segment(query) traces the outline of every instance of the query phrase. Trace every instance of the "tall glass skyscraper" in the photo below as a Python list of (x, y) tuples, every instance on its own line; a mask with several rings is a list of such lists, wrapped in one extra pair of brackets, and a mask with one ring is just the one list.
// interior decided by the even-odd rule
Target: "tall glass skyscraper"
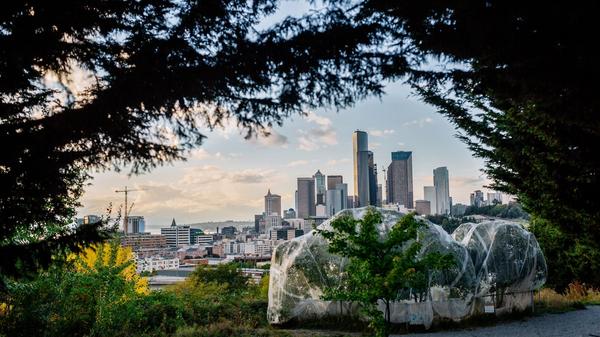
[(297, 215), (300, 218), (308, 218), (316, 215), (315, 196), (315, 178), (297, 178), (297, 189), (296, 193)]
[(315, 179), (316, 187), (316, 204), (319, 204), (324, 205), (325, 203), (325, 197), (326, 190), (325, 179), (325, 175), (323, 175), (319, 170), (314, 174), (313, 178)]
[(448, 171), (446, 167), (440, 167), (433, 170), (434, 182), (435, 193), (436, 201), (436, 214), (450, 214), (450, 207), (449, 184), (449, 175)]
[(354, 175), (353, 183), (354, 187), (354, 205), (349, 205), (349, 207), (361, 207), (370, 205), (369, 171), (368, 136), (366, 132), (357, 130), (353, 134), (353, 153)]
[(391, 157), (392, 161), (387, 170), (387, 192), (386, 197), (388, 203), (403, 205), (405, 207), (411, 209), (413, 208), (413, 186), (412, 163), (412, 151), (397, 151), (391, 153)]

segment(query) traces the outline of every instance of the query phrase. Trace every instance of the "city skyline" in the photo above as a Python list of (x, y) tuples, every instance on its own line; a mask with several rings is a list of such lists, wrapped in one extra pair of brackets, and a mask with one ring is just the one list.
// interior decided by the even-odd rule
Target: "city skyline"
[[(375, 162), (380, 168), (390, 165), (389, 153), (396, 151), (413, 151), (414, 200), (423, 199), (423, 186), (433, 185), (432, 168), (446, 165), (451, 172), (450, 189), (454, 203), (468, 203), (470, 193), (488, 183), (479, 170), (483, 165), (482, 160), (472, 157), (466, 146), (457, 139), (452, 125), (429, 106), (408, 95), (409, 91), (404, 85), (389, 85), (386, 94), (381, 100), (369, 99), (350, 109), (338, 112), (327, 110), (310, 111), (306, 117), (294, 117), (282, 126), (273, 128), (271, 136), (245, 140), (243, 134), (231, 123), (207, 133), (208, 137), (202, 147), (193, 151), (188, 161), (158, 168), (146, 175), (127, 177), (127, 170), (121, 173), (110, 172), (96, 173), (82, 201), (84, 205), (78, 214), (103, 214), (111, 202), (115, 211), (124, 200), (113, 191), (126, 185), (146, 189), (132, 194), (129, 199), (135, 204), (131, 214), (145, 216), (147, 230), (154, 231), (168, 224), (174, 216), (182, 223), (205, 221), (236, 220), (252, 221), (253, 214), (264, 208), (264, 197), (268, 189), (282, 197), (282, 209), (295, 208), (294, 194), (297, 177), (311, 177), (318, 169), (325, 175), (341, 175), (348, 184), (348, 195), (353, 195), (352, 132), (359, 128), (369, 134), (369, 149), (375, 153)], [(378, 171), (379, 184), (385, 181), (382, 170)]]

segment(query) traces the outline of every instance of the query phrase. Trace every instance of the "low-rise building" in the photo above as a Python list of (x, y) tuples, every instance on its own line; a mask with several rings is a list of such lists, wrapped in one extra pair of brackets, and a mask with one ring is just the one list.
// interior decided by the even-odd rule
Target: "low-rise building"
[(173, 270), (179, 268), (179, 258), (174, 258), (170, 259), (161, 257), (148, 257), (150, 258), (138, 259), (136, 261), (136, 270), (138, 273), (145, 272), (151, 272), (159, 270)]
[(133, 234), (125, 235), (121, 237), (121, 246), (126, 247), (130, 247), (134, 251), (145, 249), (159, 248), (163, 248), (167, 247), (167, 236), (160, 234), (139, 233)]

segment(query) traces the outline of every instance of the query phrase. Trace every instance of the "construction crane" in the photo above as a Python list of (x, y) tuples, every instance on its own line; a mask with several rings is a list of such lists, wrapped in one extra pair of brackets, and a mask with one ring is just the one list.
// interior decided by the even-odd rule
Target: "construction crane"
[(128, 232), (128, 217), (129, 213), (133, 207), (133, 202), (131, 206), (132, 207), (128, 207), (128, 193), (130, 192), (139, 191), (143, 191), (146, 189), (130, 189), (129, 190), (127, 186), (122, 190), (117, 190), (114, 192), (119, 193), (124, 193), (125, 200), (124, 203), (124, 209), (123, 226), (124, 232), (126, 236)]

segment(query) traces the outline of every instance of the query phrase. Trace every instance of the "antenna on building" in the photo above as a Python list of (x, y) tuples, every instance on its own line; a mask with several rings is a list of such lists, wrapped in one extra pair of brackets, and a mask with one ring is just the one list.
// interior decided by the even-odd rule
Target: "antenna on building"
[(123, 227), (125, 235), (127, 235), (128, 231), (128, 217), (129, 213), (133, 207), (134, 203), (133, 202), (129, 208), (128, 203), (128, 194), (129, 192), (138, 191), (145, 191), (145, 189), (130, 189), (129, 190), (127, 186), (122, 190), (117, 190), (114, 192), (119, 193), (124, 193), (124, 208)]

